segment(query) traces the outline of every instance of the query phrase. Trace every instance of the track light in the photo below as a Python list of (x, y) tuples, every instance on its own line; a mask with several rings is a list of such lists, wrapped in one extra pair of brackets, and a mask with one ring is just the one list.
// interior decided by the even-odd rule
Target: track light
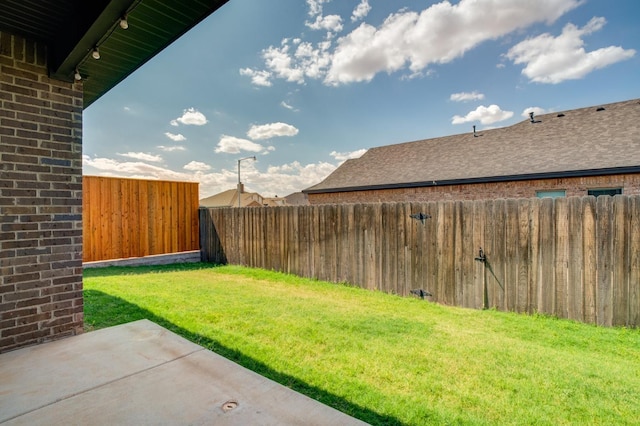
[(78, 81), (82, 80), (82, 77), (78, 69), (76, 68), (74, 76), (74, 78), (77, 82)]
[(91, 55), (92, 55), (93, 58), (97, 60), (101, 57), (99, 52), (98, 47), (94, 47), (94, 48)]
[(129, 25), (128, 26), (127, 16), (125, 15), (120, 19), (119, 24), (120, 28), (121, 28), (124, 30), (128, 29)]

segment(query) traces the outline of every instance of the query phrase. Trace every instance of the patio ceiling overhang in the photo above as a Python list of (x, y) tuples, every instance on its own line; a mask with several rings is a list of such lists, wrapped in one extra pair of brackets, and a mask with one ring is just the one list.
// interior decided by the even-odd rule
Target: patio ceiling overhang
[[(77, 69), (82, 76), (85, 108), (169, 45), (228, 1), (222, 0), (2, 0), (0, 15), (0, 30), (22, 36), (28, 39), (39, 41), (47, 45), (47, 60), (50, 78), (72, 82)], [(126, 16), (129, 29), (120, 28), (120, 19)], [(101, 59), (94, 59), (91, 54), (97, 46)]]

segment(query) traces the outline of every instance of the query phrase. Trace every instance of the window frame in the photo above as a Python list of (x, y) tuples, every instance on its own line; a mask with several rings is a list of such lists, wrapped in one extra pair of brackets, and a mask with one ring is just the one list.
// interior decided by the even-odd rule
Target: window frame
[[(622, 195), (623, 193), (623, 188), (621, 187), (608, 187), (604, 188), (595, 188), (587, 189), (587, 195), (596, 197), (596, 198), (600, 196), (609, 196)], [(606, 193), (608, 192), (614, 192), (612, 193)]]
[(545, 190), (536, 190), (536, 197), (539, 198), (566, 198), (566, 189), (549, 189)]

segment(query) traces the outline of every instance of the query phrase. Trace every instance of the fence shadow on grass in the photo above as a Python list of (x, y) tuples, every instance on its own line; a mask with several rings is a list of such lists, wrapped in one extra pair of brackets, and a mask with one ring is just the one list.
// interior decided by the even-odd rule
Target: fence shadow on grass
[[(279, 372), (243, 353), (227, 347), (214, 339), (189, 331), (147, 310), (118, 297), (96, 290), (84, 290), (85, 322), (85, 327), (87, 331), (113, 326), (143, 319), (147, 319), (193, 342), (265, 377), (356, 418), (373, 425), (403, 425), (401, 421), (393, 417), (379, 414), (368, 409), (354, 404), (324, 390), (309, 384), (295, 377)], [(111, 275), (125, 275), (129, 273), (138, 273), (135, 268), (105, 268), (100, 272), (100, 276)], [(202, 264), (200, 268), (190, 265), (191, 270), (212, 267)], [(175, 266), (174, 267), (167, 270), (177, 270)]]

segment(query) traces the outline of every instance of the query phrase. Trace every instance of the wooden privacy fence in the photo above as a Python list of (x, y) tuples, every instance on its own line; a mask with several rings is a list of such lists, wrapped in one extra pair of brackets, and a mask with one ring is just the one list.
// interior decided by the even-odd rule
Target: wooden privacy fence
[[(210, 262), (238, 264), (269, 269), (336, 282), (343, 282), (374, 290), (408, 296), (411, 289), (423, 289), (431, 293), (431, 300), (445, 304), (479, 309), (485, 307), (508, 311), (548, 314), (594, 324), (640, 326), (640, 196), (489, 200), (449, 202), (331, 205), (233, 209), (200, 209), (200, 216), (203, 259)], [(431, 216), (423, 222), (409, 216), (418, 212)], [(479, 260), (481, 247), (487, 261)]]
[(186, 182), (157, 181), (103, 177), (83, 176), (83, 262), (182, 252), (199, 249), (198, 214), (199, 202), (198, 183)]

